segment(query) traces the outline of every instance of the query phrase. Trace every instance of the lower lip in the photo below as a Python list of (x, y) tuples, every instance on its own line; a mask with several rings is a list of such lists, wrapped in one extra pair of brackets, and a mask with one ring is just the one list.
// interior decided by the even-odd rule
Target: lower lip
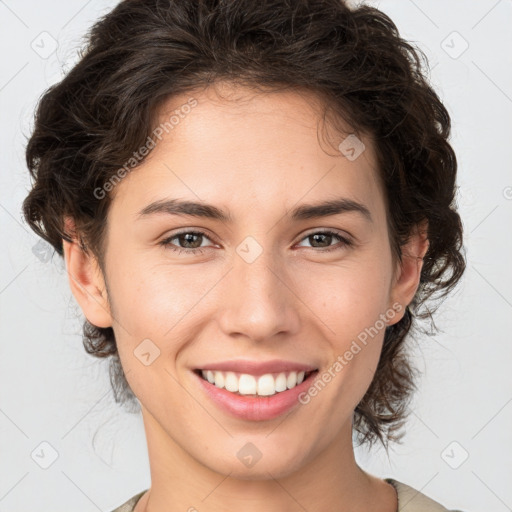
[(197, 373), (193, 372), (196, 377), (199, 381), (202, 388), (211, 399), (223, 410), (232, 415), (245, 420), (256, 421), (270, 420), (283, 414), (299, 404), (298, 396), (309, 388), (318, 372), (314, 372), (300, 384), (293, 388), (270, 396), (247, 396), (234, 394), (222, 388), (217, 387), (201, 377)]

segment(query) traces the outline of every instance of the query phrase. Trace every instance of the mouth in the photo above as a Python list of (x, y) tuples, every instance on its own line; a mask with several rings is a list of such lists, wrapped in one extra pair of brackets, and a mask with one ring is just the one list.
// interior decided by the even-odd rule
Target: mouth
[(318, 369), (307, 371), (286, 371), (275, 373), (267, 373), (262, 375), (258, 375), (229, 371), (196, 369), (193, 372), (202, 379), (217, 388), (222, 389), (238, 396), (267, 397), (278, 395), (287, 391), (295, 388), (306, 381), (313, 380), (315, 375), (318, 373)]

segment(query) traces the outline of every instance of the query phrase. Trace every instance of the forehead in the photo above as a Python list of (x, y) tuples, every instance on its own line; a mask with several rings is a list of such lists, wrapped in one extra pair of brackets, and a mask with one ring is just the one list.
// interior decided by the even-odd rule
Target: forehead
[[(383, 213), (383, 198), (377, 172), (373, 145), (369, 138), (353, 139), (364, 145), (364, 151), (355, 159), (348, 158), (338, 147), (350, 133), (349, 126), (343, 134), (321, 122), (323, 104), (319, 98), (307, 91), (275, 91), (263, 92), (227, 84), (220, 84), (201, 91), (172, 97), (160, 107), (155, 127), (161, 134), (150, 154), (142, 164), (131, 172), (116, 186), (113, 207), (134, 210), (160, 198), (176, 197), (228, 206), (229, 210), (255, 205), (260, 211), (263, 202), (269, 215), (288, 210), (302, 201), (308, 202), (342, 195), (357, 201), (369, 203), (377, 215)], [(188, 104), (193, 108), (182, 108)]]

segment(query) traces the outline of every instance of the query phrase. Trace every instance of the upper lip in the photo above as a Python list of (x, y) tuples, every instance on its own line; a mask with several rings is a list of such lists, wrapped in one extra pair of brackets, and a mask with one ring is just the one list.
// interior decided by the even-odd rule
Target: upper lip
[(276, 373), (296, 371), (298, 372), (302, 371), (307, 372), (316, 370), (316, 367), (306, 364), (291, 361), (281, 360), (255, 361), (242, 359), (238, 360), (221, 361), (204, 365), (196, 368), (202, 370), (209, 370), (230, 371), (240, 373), (245, 373), (258, 376), (270, 373)]

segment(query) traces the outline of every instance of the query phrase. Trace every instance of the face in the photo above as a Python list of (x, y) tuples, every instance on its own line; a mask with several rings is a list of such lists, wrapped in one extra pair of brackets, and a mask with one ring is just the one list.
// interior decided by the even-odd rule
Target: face
[[(105, 276), (92, 261), (73, 256), (73, 246), (66, 246), (68, 268), (77, 275), (87, 275), (79, 269), (92, 269), (80, 292), (74, 279), (73, 289), (88, 319), (98, 326), (113, 326), (126, 378), (142, 406), (145, 424), (170, 450), (187, 452), (198, 463), (220, 473), (246, 478), (262, 478), (269, 472), (279, 478), (315, 461), (331, 446), (342, 450), (351, 439), (353, 411), (371, 384), (380, 355), (385, 327), (400, 320), (417, 287), (420, 268), (416, 262), (396, 268), (391, 254), (384, 196), (376, 171), (374, 149), (369, 139), (363, 139), (365, 149), (355, 160), (349, 151), (335, 150), (348, 134), (339, 135), (328, 148), (317, 135), (318, 115), (313, 97), (290, 92), (256, 94), (246, 89), (234, 89), (230, 98), (219, 98), (213, 89), (194, 95), (198, 104), (158, 143), (144, 163), (117, 183), (107, 222)], [(187, 102), (188, 96), (173, 98), (162, 112), (163, 121), (170, 111)], [(252, 466), (243, 463), (247, 456), (262, 457)], [(179, 206), (184, 200), (204, 207)], [(331, 201), (331, 208), (311, 208)]]

